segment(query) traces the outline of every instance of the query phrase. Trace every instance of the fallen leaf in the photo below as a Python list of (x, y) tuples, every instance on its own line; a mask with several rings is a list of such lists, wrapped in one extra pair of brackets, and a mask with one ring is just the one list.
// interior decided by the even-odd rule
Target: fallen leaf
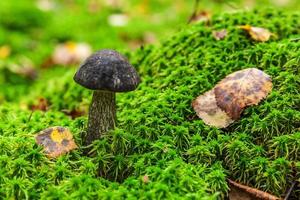
[(143, 183), (147, 184), (148, 182), (149, 184), (149, 176), (148, 175), (144, 175), (142, 178)]
[(157, 38), (155, 34), (152, 32), (145, 32), (143, 36), (143, 42), (146, 44), (153, 44), (153, 43), (157, 42)]
[(148, 13), (149, 13), (149, 0), (144, 0), (140, 1), (140, 2), (135, 9), (137, 13), (144, 15)]
[(44, 150), (48, 157), (55, 158), (66, 153), (71, 151), (72, 150), (77, 148), (77, 146), (73, 139), (73, 136), (69, 130), (63, 127), (54, 127), (48, 128), (40, 132), (36, 137), (36, 141), (38, 145), (42, 145), (44, 148)]
[(266, 74), (262, 71), (255, 68), (250, 68), (235, 72), (231, 74), (226, 77), (221, 81), (211, 90), (197, 97), (192, 103), (192, 105), (197, 114), (206, 124), (214, 126), (220, 128), (225, 128), (235, 120), (239, 119), (241, 114), (245, 107), (252, 105), (257, 105), (261, 100), (265, 98), (272, 89), (272, 85), (271, 78)]
[(201, 11), (197, 13), (194, 13), (191, 17), (190, 16), (189, 23), (193, 23), (208, 22), (211, 20), (211, 14), (207, 11)]
[(230, 186), (229, 199), (232, 200), (280, 200), (282, 199), (266, 192), (244, 185), (238, 183), (229, 179), (228, 180)]
[(72, 109), (74, 110), (62, 110), (62, 112), (69, 116), (73, 119), (77, 118), (81, 116), (85, 115), (85, 112), (81, 110), (77, 109)]
[(116, 27), (122, 27), (127, 25), (129, 20), (128, 16), (125, 14), (113, 14), (108, 17), (108, 21), (109, 25)]
[(49, 57), (45, 59), (41, 65), (42, 68), (49, 68), (55, 64), (52, 58), (53, 57)]
[(36, 3), (37, 6), (40, 10), (45, 11), (49, 11), (54, 10), (56, 6), (53, 0), (38, 0)]
[(33, 67), (24, 67), (23, 65), (23, 67), (19, 69), (16, 73), (25, 77), (29, 79), (34, 80), (37, 78), (38, 74), (37, 70)]
[(273, 1), (275, 5), (279, 7), (283, 7), (289, 5), (290, 2), (291, 4), (291, 0), (276, 0), (274, 1)]
[(97, 0), (90, 0), (88, 5), (88, 9), (90, 13), (96, 13), (100, 11), (101, 9), (101, 3)]
[(231, 119), (235, 120), (240, 118), (240, 115), (245, 107), (252, 105), (256, 105), (263, 99), (268, 95), (272, 88), (272, 84), (270, 76), (266, 74), (262, 71), (255, 68), (250, 68), (238, 71), (231, 74), (226, 77), (215, 86), (214, 91), (216, 100), (218, 107), (227, 113)]
[(52, 60), (54, 64), (67, 65), (76, 64), (80, 63), (88, 57), (92, 52), (90, 45), (89, 45), (85, 43), (65, 42), (67, 43), (57, 45), (52, 55)]
[(272, 33), (267, 29), (259, 27), (253, 27), (249, 25), (242, 25), (244, 26), (239, 26), (239, 28), (240, 28), (248, 32), (248, 33), (251, 37), (252, 39), (256, 41), (263, 42), (268, 41), (272, 35), (275, 35)]
[(39, 98), (38, 101), (39, 102), (35, 104), (30, 107), (31, 110), (34, 111), (38, 110), (43, 111), (47, 111), (49, 106), (48, 101), (44, 98)]
[(192, 103), (192, 105), (194, 109), (197, 114), (206, 124), (214, 126), (219, 128), (223, 128), (226, 127), (234, 121), (223, 111), (217, 106), (217, 104), (215, 96), (214, 89), (213, 89), (197, 97)]
[(213, 33), (212, 33), (214, 38), (217, 40), (221, 40), (225, 38), (227, 35), (227, 30), (223, 29), (219, 31), (213, 31)]
[(38, 74), (38, 72), (36, 68), (35, 69), (33, 62), (28, 58), (23, 56), (17, 59), (16, 63), (9, 63), (7, 67), (8, 67), (9, 71), (13, 72), (14, 73), (22, 76), (28, 79), (29, 79), (33, 80), (37, 78)]
[(141, 36), (137, 37), (133, 37), (129, 34), (125, 32), (121, 32), (120, 34), (119, 32), (119, 36), (121, 40), (127, 43), (130, 49), (134, 50), (141, 47), (144, 44), (152, 44), (158, 41), (155, 34), (151, 32), (146, 32)]
[(121, 0), (105, 0), (104, 3), (108, 6), (115, 8), (119, 8), (123, 6), (123, 1)]
[(3, 45), (5, 46), (0, 46), (0, 59), (4, 59), (8, 57), (9, 56), (11, 52), (11, 48), (7, 45)]

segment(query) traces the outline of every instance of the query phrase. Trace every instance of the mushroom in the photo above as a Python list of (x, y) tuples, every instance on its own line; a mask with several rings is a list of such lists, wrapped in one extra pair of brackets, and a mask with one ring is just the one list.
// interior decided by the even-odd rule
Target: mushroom
[(135, 90), (140, 82), (139, 76), (135, 70), (124, 56), (113, 50), (100, 50), (88, 57), (80, 67), (74, 77), (75, 82), (88, 89), (94, 90), (91, 104), (89, 109), (88, 124), (87, 136), (84, 139), (85, 146), (91, 144), (94, 140), (99, 139), (102, 135), (116, 126), (116, 111), (115, 92), (125, 92)]

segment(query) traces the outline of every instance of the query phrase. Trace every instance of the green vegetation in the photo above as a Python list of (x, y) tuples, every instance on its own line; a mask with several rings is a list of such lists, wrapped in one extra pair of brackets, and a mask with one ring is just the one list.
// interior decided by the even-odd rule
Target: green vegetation
[[(49, 54), (57, 41), (80, 40), (97, 43), (93, 45), (94, 49), (109, 46), (123, 48), (126, 43), (116, 45), (113, 39), (102, 45), (97, 32), (87, 33), (76, 26), (72, 32), (59, 31), (59, 27), (70, 25), (67, 19), (60, 21), (65, 25), (45, 24), (50, 18), (39, 10), (31, 11), (35, 14), (23, 21), (16, 15), (25, 12), (21, 4), (14, 18), (9, 18), (13, 23), (0, 17), (0, 35), (16, 29), (3, 43), (11, 43), (15, 52), (12, 57), (2, 63), (0, 79), (1, 85), (0, 128), (0, 199), (98, 199), (183, 199), (222, 199), (227, 195), (228, 189), (226, 177), (277, 195), (283, 195), (293, 181), (300, 180), (300, 46), (300, 41), (293, 38), (300, 38), (300, 14), (290, 13), (269, 9), (215, 15), (208, 26), (201, 23), (187, 26), (158, 45), (147, 45), (132, 53), (124, 51), (141, 76), (142, 82), (136, 91), (117, 94), (118, 116), (118, 128), (91, 145), (93, 157), (84, 156), (81, 137), (85, 132), (87, 116), (72, 119), (62, 111), (67, 110), (87, 109), (91, 96), (91, 92), (77, 85), (72, 79), (76, 69), (56, 67), (49, 69), (41, 69), (40, 78), (35, 81), (22, 78), (8, 70), (5, 66), (16, 59), (20, 52), (32, 58), (35, 63), (41, 63)], [(272, 76), (274, 88), (269, 97), (257, 106), (247, 108), (241, 119), (225, 129), (219, 129), (207, 126), (196, 115), (191, 106), (191, 101), (197, 96), (212, 88), (220, 80), (232, 72), (249, 67), (257, 67)], [(45, 128), (58, 125), (70, 128), (80, 148), (57, 159), (50, 160), (43, 154), (42, 149), (35, 144), (34, 135)], [(236, 27), (245, 24), (267, 28), (278, 36), (267, 42), (258, 43), (251, 40), (246, 33)], [(23, 106), (36, 103), (39, 97), (46, 98), (51, 106), (47, 112), (37, 111), (32, 112)], [(32, 52), (29, 45), (36, 33), (28, 33), (39, 27), (43, 27), (47, 31), (35, 36), (42, 40)], [(212, 31), (226, 28), (229, 34), (224, 40), (216, 41), (212, 35)], [(5, 1), (0, 1), (0, 9), (4, 8)], [(99, 34), (104, 38), (112, 33), (107, 29), (107, 35)], [(146, 174), (149, 178), (149, 182), (142, 180)]]

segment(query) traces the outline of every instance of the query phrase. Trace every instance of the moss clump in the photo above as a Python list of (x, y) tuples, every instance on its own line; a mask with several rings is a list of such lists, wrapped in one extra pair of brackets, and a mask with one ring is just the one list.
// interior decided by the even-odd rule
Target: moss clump
[[(93, 144), (93, 159), (82, 155), (83, 150), (79, 149), (56, 160), (48, 160), (34, 143), (33, 133), (53, 125), (68, 126), (73, 131), (77, 143), (81, 144), (80, 135), (85, 133), (86, 117), (71, 120), (60, 111), (64, 109), (73, 109), (90, 99), (91, 93), (76, 85), (72, 80), (73, 71), (60, 78), (33, 86), (33, 92), (27, 97), (27, 101), (32, 101), (38, 95), (47, 97), (51, 104), (51, 110), (45, 113), (34, 112), (29, 122), (30, 111), (22, 111), (9, 104), (1, 105), (0, 140), (1, 144), (0, 155), (0, 195), (5, 197), (57, 199), (62, 198), (88, 198), (177, 199), (184, 196), (188, 199), (213, 199), (226, 197), (228, 189), (226, 181), (227, 177), (281, 196), (292, 182), (299, 177), (299, 159), (300, 95), (299, 87), (300, 83), (300, 43), (290, 39), (300, 35), (300, 15), (271, 10), (245, 12), (215, 16), (209, 27), (202, 24), (187, 27), (183, 30), (158, 46), (152, 46), (141, 49), (130, 56), (133, 63), (138, 69), (143, 81), (139, 88), (134, 92), (117, 95), (119, 128), (107, 134)], [(247, 67), (257, 67), (272, 76), (274, 88), (269, 97), (257, 106), (247, 108), (241, 119), (226, 129), (218, 129), (205, 125), (195, 114), (191, 106), (191, 101), (200, 94), (210, 89), (220, 80), (230, 73)], [(263, 43), (252, 42), (245, 33), (235, 26), (244, 24), (265, 27), (277, 34), (279, 38)], [(226, 28), (229, 33), (225, 40), (215, 41), (211, 31)], [(143, 183), (141, 178), (146, 174), (150, 177), (149, 183)], [(48, 87), (51, 83), (59, 87)]]

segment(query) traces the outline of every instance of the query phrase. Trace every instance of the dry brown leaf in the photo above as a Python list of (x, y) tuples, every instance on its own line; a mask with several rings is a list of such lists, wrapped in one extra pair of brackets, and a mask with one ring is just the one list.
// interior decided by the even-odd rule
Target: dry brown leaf
[(30, 106), (30, 109), (34, 111), (36, 110), (47, 111), (49, 106), (48, 101), (44, 98), (40, 97), (42, 98), (39, 98), (37, 103), (33, 105)]
[(281, 198), (277, 197), (266, 192), (264, 192), (255, 188), (254, 188), (244, 185), (238, 183), (229, 179), (228, 180), (228, 181), (230, 185), (229, 199), (232, 200), (281, 200)]
[(156, 35), (152, 32), (144, 32), (143, 37), (143, 42), (146, 44), (152, 44), (156, 42), (157, 42), (157, 38)]
[(36, 140), (37, 144), (44, 146), (44, 150), (48, 157), (55, 158), (72, 150), (77, 148), (77, 146), (73, 139), (73, 136), (69, 130), (63, 127), (54, 127), (48, 128), (42, 131), (36, 136)]
[(62, 112), (69, 116), (73, 119), (75, 119), (84, 115), (85, 115), (85, 111), (83, 110), (78, 109), (74, 109), (72, 110), (62, 110)]
[(38, 71), (33, 67), (28, 67), (30, 66), (26, 67), (25, 66), (21, 68), (16, 72), (16, 73), (24, 77), (29, 79), (34, 80), (38, 77)]
[(143, 183), (147, 184), (148, 182), (149, 184), (149, 176), (148, 175), (144, 175), (142, 178)]
[(90, 0), (88, 4), (88, 9), (90, 13), (97, 13), (101, 11), (101, 6), (102, 6), (100, 2), (97, 0)]
[(246, 31), (247, 31), (253, 40), (261, 42), (265, 42), (268, 41), (273, 34), (274, 33), (272, 33), (267, 29), (259, 27), (253, 27), (249, 25), (242, 25), (244, 26), (240, 26), (238, 27)]
[(213, 33), (212, 33), (214, 38), (217, 40), (221, 40), (225, 38), (227, 35), (227, 30), (223, 29), (219, 31), (213, 31)]
[(48, 103), (48, 101), (44, 98), (39, 98), (38, 101), (39, 102), (35, 104), (30, 107), (31, 110), (34, 111), (36, 110), (47, 111), (49, 106)]
[(41, 65), (42, 68), (49, 68), (53, 66), (55, 64), (52, 58), (53, 57), (49, 57), (45, 59)]
[(12, 63), (8, 64), (8, 69), (12, 72), (16, 74), (24, 77), (28, 79), (35, 80), (38, 76), (38, 72), (36, 68), (35, 69), (33, 62), (28, 58), (23, 56), (18, 58), (16, 63)]
[(217, 106), (214, 90), (213, 89), (197, 97), (192, 103), (192, 105), (197, 114), (206, 124), (214, 126), (219, 128), (223, 128), (226, 127), (234, 121), (223, 111)]
[(201, 11), (199, 13), (195, 13), (190, 17), (189, 22), (190, 23), (195, 23), (206, 22), (206, 23), (210, 21), (211, 19), (211, 13), (210, 13), (207, 11)]
[(230, 118), (234, 120), (239, 119), (240, 115), (245, 107), (252, 105), (256, 105), (263, 99), (268, 95), (272, 88), (272, 84), (270, 76), (266, 74), (262, 71), (255, 68), (249, 68), (247, 69), (241, 70), (233, 73), (229, 75), (221, 81), (215, 86), (214, 91), (218, 107), (219, 107), (228, 114)]

